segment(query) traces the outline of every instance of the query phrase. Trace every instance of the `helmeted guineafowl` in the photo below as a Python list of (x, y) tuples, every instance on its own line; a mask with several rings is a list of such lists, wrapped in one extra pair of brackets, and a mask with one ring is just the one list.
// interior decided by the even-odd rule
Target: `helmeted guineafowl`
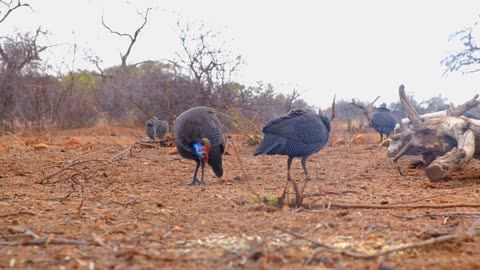
[(287, 114), (271, 121), (263, 129), (264, 137), (261, 143), (254, 152), (254, 156), (263, 154), (268, 155), (288, 155), (287, 166), (287, 180), (291, 181), (290, 170), (291, 164), (294, 157), (301, 157), (301, 162), (307, 179), (311, 179), (306, 166), (306, 160), (312, 154), (317, 152), (325, 146), (329, 138), (330, 126), (330, 121), (327, 115), (321, 112), (318, 114), (309, 110), (296, 109), (291, 111)]
[(146, 123), (146, 133), (149, 138), (153, 140), (157, 138), (162, 140), (168, 130), (169, 130), (169, 123), (163, 120), (153, 119), (149, 119)]
[[(196, 161), (196, 168), (192, 180), (188, 185), (194, 185), (198, 182), (200, 184), (205, 184), (204, 179), (204, 175), (205, 161), (211, 166), (216, 176), (220, 178), (223, 174), (222, 157), (225, 147), (225, 137), (221, 128), (220, 123), (213, 109), (201, 106), (192, 108), (184, 112), (176, 118), (174, 126), (174, 133), (177, 150), (182, 157), (194, 160)], [(197, 173), (200, 165), (202, 172), (200, 182), (197, 178)]]
[(389, 109), (387, 108), (385, 103), (383, 103), (380, 107), (376, 108), (375, 109), (371, 116), (371, 124), (374, 129), (379, 133), (380, 133), (381, 139), (380, 143), (381, 142), (383, 141), (383, 135), (384, 133), (388, 137), (393, 130), (394, 130), (396, 123), (396, 121)]

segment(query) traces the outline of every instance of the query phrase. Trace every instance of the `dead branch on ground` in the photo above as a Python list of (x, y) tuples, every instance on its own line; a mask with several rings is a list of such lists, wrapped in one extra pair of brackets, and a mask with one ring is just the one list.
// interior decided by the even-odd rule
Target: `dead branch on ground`
[(479, 95), (456, 108), (450, 107), (445, 116), (439, 116), (427, 118), (422, 118), (410, 103), (406, 95), (404, 86), (400, 85), (399, 90), (399, 94), (402, 106), (410, 122), (409, 126), (400, 120), (400, 131), (392, 134), (391, 138), (395, 141), (400, 141), (401, 145), (400, 150), (394, 159), (395, 162), (404, 155), (414, 150), (422, 154), (427, 176), (431, 181), (438, 181), (446, 178), (453, 172), (463, 169), (472, 158), (480, 156), (480, 143), (476, 143), (480, 138), (480, 121), (459, 116), (472, 108), (480, 104)]
[[(77, 169), (74, 167), (82, 164), (94, 162), (92, 163), (100, 163), (106, 166), (106, 165), (119, 160), (123, 158), (127, 153), (132, 155), (132, 149), (133, 145), (108, 159), (97, 159), (81, 160), (77, 159), (70, 162), (65, 162), (61, 168), (54, 172), (34, 182), (37, 184), (44, 184), (47, 180), (47, 183), (52, 183), (48, 181), (48, 180), (61, 173), (68, 170), (73, 171), (84, 176), (85, 178), (89, 178), (87, 173)], [(64, 180), (72, 179), (74, 176), (64, 178)], [(57, 182), (59, 181), (54, 181)]]
[(440, 243), (458, 241), (463, 241), (474, 237), (480, 235), (480, 219), (477, 219), (466, 233), (462, 231), (437, 237), (430, 238), (426, 240), (403, 245), (398, 246), (390, 249), (382, 250), (372, 254), (368, 254), (350, 250), (337, 248), (334, 247), (321, 242), (310, 239), (300, 234), (275, 226), (273, 228), (301, 239), (311, 243), (316, 247), (323, 248), (330, 252), (349, 256), (354, 258), (363, 259), (370, 259), (386, 255), (392, 253), (405, 250), (427, 246)]
[(480, 216), (480, 212), (440, 212), (436, 213), (428, 213), (420, 215), (411, 216), (393, 215), (393, 216), (404, 219), (405, 220), (411, 220), (425, 218), (443, 217), (460, 216), (471, 216), (473, 217)]
[(67, 170), (74, 170), (72, 167), (76, 166), (80, 164), (83, 164), (91, 162), (104, 162), (104, 160), (95, 159), (91, 159), (89, 160), (82, 160), (84, 161), (79, 160), (75, 160), (71, 162), (65, 162), (63, 166), (61, 168), (54, 172), (34, 182), (37, 184), (44, 184), (46, 180), (48, 184), (49, 183), (48, 180), (57, 175)]
[(137, 145), (141, 148), (158, 148), (158, 142), (154, 141), (150, 141), (152, 142), (136, 142), (135, 145)]
[(0, 218), (3, 218), (11, 216), (24, 215), (32, 215), (30, 216), (36, 215), (36, 213), (28, 211), (16, 211), (16, 212), (0, 214)]
[(26, 227), (24, 233), (28, 236), (32, 238), (31, 240), (17, 241), (0, 241), (0, 246), (14, 246), (37, 245), (88, 245), (93, 242), (82, 240), (76, 240), (61, 238), (55, 238), (51, 235), (40, 236), (35, 233), (30, 229)]
[(108, 160), (111, 162), (119, 160), (123, 158), (127, 152), (131, 157), (132, 153), (132, 147), (134, 146), (129, 146), (128, 148), (117, 154)]
[[(458, 208), (462, 207), (463, 208), (469, 207), (476, 208), (480, 207), (480, 203), (462, 203), (440, 204), (425, 204), (407, 205), (401, 204), (403, 205), (398, 205), (366, 204), (353, 204), (345, 203), (329, 202), (325, 202), (320, 205), (321, 208), (328, 208), (333, 209), (331, 208), (350, 209), (419, 209), (426, 208), (435, 209)], [(316, 205), (312, 205), (321, 199), (317, 199), (310, 203), (309, 202), (310, 208), (314, 209)]]

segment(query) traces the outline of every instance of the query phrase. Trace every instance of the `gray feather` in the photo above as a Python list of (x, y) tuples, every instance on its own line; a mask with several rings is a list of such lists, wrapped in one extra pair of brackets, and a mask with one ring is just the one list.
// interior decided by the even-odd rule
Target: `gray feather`
[(392, 114), (387, 108), (380, 107), (375, 109), (371, 116), (371, 122), (372, 126), (377, 132), (381, 134), (386, 134), (388, 137), (393, 130), (394, 130), (396, 123), (396, 121)]
[(146, 122), (146, 133), (149, 138), (153, 140), (156, 139), (163, 139), (165, 135), (168, 132), (169, 128), (169, 123), (163, 120), (151, 119)]
[(292, 110), (291, 112), (269, 122), (263, 129), (264, 137), (261, 143), (254, 152), (254, 155), (264, 154), (271, 155), (277, 154), (298, 157), (308, 156), (320, 150), (328, 142), (330, 127), (330, 123), (326, 115), (320, 115), (308, 110)]
[(225, 147), (225, 137), (221, 128), (219, 120), (215, 114), (214, 110), (210, 108), (201, 106), (192, 108), (182, 113), (175, 121), (175, 131), (174, 131), (176, 146), (179, 153), (182, 157), (194, 160), (199, 159), (194, 155), (193, 143), (202, 141), (202, 138), (208, 138), (211, 144), (208, 163), (212, 168), (217, 177), (221, 177), (223, 174), (222, 157)]

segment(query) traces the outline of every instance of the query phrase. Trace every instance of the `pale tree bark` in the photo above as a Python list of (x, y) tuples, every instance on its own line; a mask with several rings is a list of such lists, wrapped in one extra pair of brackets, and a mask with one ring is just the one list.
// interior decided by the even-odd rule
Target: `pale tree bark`
[(426, 173), (428, 178), (433, 181), (438, 181), (447, 177), (453, 172), (463, 169), (472, 158), (480, 153), (480, 141), (480, 121), (459, 116), (480, 103), (477, 95), (469, 101), (455, 108), (451, 107), (448, 111), (446, 116), (440, 116), (428, 118), (422, 118), (409, 102), (406, 96), (404, 86), (401, 85), (399, 91), (400, 98), (402, 106), (410, 122), (410, 127), (400, 120), (400, 131), (392, 134), (392, 140), (401, 140), (403, 145), (399, 152), (394, 158), (394, 162), (414, 148), (423, 155), (426, 168)]

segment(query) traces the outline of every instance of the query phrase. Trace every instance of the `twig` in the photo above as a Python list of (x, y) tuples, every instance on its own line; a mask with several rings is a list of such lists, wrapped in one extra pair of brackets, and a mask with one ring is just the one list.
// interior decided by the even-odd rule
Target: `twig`
[(81, 187), (80, 196), (81, 200), (79, 206), (77, 208), (77, 216), (80, 217), (81, 213), (81, 208), (83, 207), (84, 201), (83, 190), (83, 186)]
[(306, 209), (302, 207), (299, 207), (292, 211), (295, 213), (300, 212), (317, 213), (323, 213), (328, 211), (328, 209), (316, 210)]
[(354, 190), (336, 191), (332, 191), (322, 190), (321, 193), (316, 193), (305, 195), (304, 194), (304, 198), (315, 197), (322, 197), (326, 194), (337, 195), (342, 195), (351, 193), (356, 194), (358, 194), (358, 192)]
[(90, 244), (90, 242), (82, 240), (73, 240), (61, 238), (51, 239), (49, 239), (49, 236), (45, 236), (37, 238), (27, 241), (16, 241), (12, 242), (6, 241), (0, 241), (0, 246), (13, 246), (34, 245), (42, 245), (47, 244), (52, 245), (50, 244), (59, 245), (86, 245)]
[(398, 171), (400, 175), (400, 176), (404, 176), (404, 175), (400, 167), (401, 166), (397, 166)]
[(92, 238), (96, 244), (97, 243), (100, 246), (104, 246), (106, 245), (102, 239), (97, 235), (94, 233), (92, 233)]
[(30, 216), (36, 215), (36, 213), (28, 211), (16, 211), (16, 212), (1, 214), (0, 213), (0, 218), (3, 218), (11, 216), (20, 215), (32, 215)]
[(121, 148), (123, 148), (123, 146), (115, 141), (110, 135), (110, 140), (116, 145)]
[[(418, 209), (422, 208), (441, 209), (450, 208), (463, 207), (467, 207), (476, 208), (480, 207), (480, 203), (463, 203), (441, 204), (428, 204), (406, 205), (390, 205), (368, 204), (353, 204), (343, 203), (327, 202), (322, 204), (322, 207), (326, 207), (328, 204), (332, 208), (342, 208), (365, 209)], [(312, 202), (312, 204), (317, 201), (321, 199)]]
[(40, 184), (42, 184), (47, 180), (59, 174), (73, 166), (80, 164), (91, 162), (104, 162), (104, 160), (93, 159), (91, 160), (83, 160), (85, 161), (74, 160), (73, 162), (69, 163), (64, 163), (63, 167), (56, 171), (35, 182), (35, 183)]
[(254, 191), (250, 184), (250, 182), (248, 178), (244, 168), (243, 163), (239, 155), (235, 144), (233, 140), (232, 139), (231, 144), (234, 150), (234, 152), (239, 163), (242, 171), (243, 177), (244, 177), (248, 187), (249, 191), (257, 197), (258, 201), (262, 201), (260, 195)]
[(432, 217), (437, 217), (456, 216), (480, 216), (480, 212), (441, 212), (437, 213), (428, 213), (420, 215), (413, 216), (409, 216), (393, 215), (392, 213), (393, 216), (407, 220), (411, 220), (423, 218)]
[(110, 162), (116, 161), (122, 158), (123, 155), (128, 152), (129, 152), (131, 156), (132, 154), (132, 146), (129, 146), (129, 147), (118, 154), (114, 156), (111, 159), (110, 157)]
[(426, 246), (431, 245), (438, 243), (447, 242), (457, 240), (461, 240), (473, 237), (480, 234), (480, 232), (477, 227), (478, 219), (470, 229), (468, 233), (462, 232), (440, 236), (421, 241), (400, 246), (384, 250), (371, 254), (362, 253), (354, 251), (343, 249), (339, 249), (317, 241), (308, 238), (304, 236), (294, 232), (275, 226), (273, 228), (296, 237), (307, 241), (313, 244), (317, 247), (321, 247), (326, 249), (331, 252), (346, 255), (354, 258), (365, 259), (370, 259), (396, 252), (404, 250)]
[[(78, 159), (71, 162), (70, 163), (66, 162), (64, 164), (61, 168), (54, 172), (46, 176), (41, 179), (36, 181), (35, 183), (40, 184), (42, 184), (49, 179), (67, 170), (72, 170), (78, 173), (76, 175), (80, 174), (84, 176), (86, 179), (86, 174), (80, 171), (73, 168), (71, 167), (81, 164), (92, 162), (97, 162), (102, 163), (106, 166), (106, 163), (110, 163), (119, 160), (125, 153), (129, 152), (131, 156), (132, 153), (132, 149), (133, 145), (131, 146), (119, 153), (109, 159), (93, 159), (80, 161)], [(62, 180), (65, 180), (72, 179), (73, 175), (72, 177), (67, 177)]]
[[(317, 248), (311, 252), (310, 256), (309, 257), (305, 262), (304, 264), (306, 265), (310, 265), (312, 262), (316, 257), (319, 252), (322, 251), (323, 248), (321, 247), (319, 247)], [(328, 257), (324, 257), (331, 263), (333, 263), (332, 259)]]
[(10, 132), (4, 132), (4, 133), (12, 136), (16, 139), (26, 148), (28, 148), (28, 146), (14, 134)]
[(61, 238), (54, 239), (52, 235), (43, 236), (39, 236), (35, 233), (29, 228), (25, 226), (25, 234), (33, 238), (33, 239), (26, 241), (17, 241), (13, 242), (5, 241), (0, 241), (0, 246), (11, 246), (34, 245), (45, 245), (49, 244), (62, 245), (86, 245), (90, 243), (90, 242), (82, 240), (73, 240)]
[(153, 142), (136, 142), (135, 145), (139, 145), (140, 147), (151, 148), (158, 148), (157, 144), (159, 143), (156, 141)]
[(394, 205), (403, 204), (412, 203), (416, 202), (423, 201), (434, 198), (439, 197), (443, 197), (454, 194), (458, 193), (461, 190), (457, 190), (455, 191), (442, 194), (425, 197), (419, 199), (408, 201), (403, 201), (390, 203), (390, 205)]

